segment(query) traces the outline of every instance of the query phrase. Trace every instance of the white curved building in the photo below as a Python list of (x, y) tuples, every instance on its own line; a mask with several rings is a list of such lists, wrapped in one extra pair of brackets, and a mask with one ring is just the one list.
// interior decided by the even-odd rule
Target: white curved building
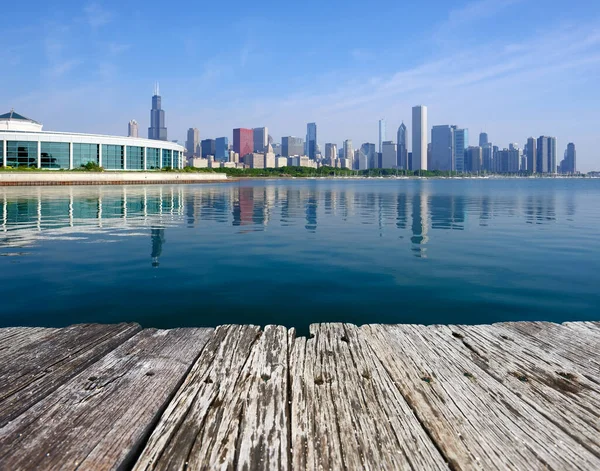
[(93, 162), (107, 170), (131, 170), (135, 171), (154, 170), (165, 168), (184, 168), (184, 147), (172, 142), (129, 137), (43, 131), (42, 124), (11, 111), (0, 116), (0, 162), (3, 167), (35, 167), (45, 169), (74, 169)]

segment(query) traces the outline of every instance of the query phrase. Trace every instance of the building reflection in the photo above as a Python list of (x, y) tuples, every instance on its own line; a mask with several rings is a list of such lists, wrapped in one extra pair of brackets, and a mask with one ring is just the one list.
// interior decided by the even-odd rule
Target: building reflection
[[(78, 235), (141, 228), (150, 231), (152, 247), (152, 266), (158, 266), (168, 227), (183, 225), (201, 230), (212, 224), (233, 226), (233, 234), (251, 231), (264, 231), (270, 224), (284, 227), (299, 226), (311, 233), (317, 232), (319, 223), (335, 224), (340, 236), (335, 239), (344, 244), (343, 232), (347, 230), (368, 232), (376, 230), (379, 237), (391, 235), (410, 240), (410, 248), (418, 257), (426, 257), (427, 249), (439, 231), (463, 231), (470, 219), (480, 226), (490, 226), (495, 220), (506, 219), (534, 224), (549, 224), (561, 218), (557, 213), (557, 195), (552, 192), (522, 196), (505, 193), (497, 195), (487, 192), (475, 195), (435, 192), (435, 185), (424, 183), (402, 186), (380, 185), (330, 184), (292, 184), (288, 183), (209, 186), (42, 187), (0, 188), (1, 217), (0, 247), (21, 247), (34, 244), (41, 238), (61, 238), (73, 233)], [(562, 194), (559, 205), (562, 214), (571, 221), (576, 213), (576, 199), (573, 194)]]

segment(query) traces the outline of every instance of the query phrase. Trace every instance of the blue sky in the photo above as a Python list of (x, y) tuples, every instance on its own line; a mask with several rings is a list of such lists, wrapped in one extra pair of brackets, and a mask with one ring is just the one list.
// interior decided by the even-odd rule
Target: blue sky
[(429, 109), (429, 124), (454, 124), (469, 128), (471, 145), (476, 143), (479, 132), (485, 130), (495, 144), (506, 148), (511, 141), (523, 145), (528, 136), (556, 135), (560, 159), (568, 141), (576, 143), (580, 170), (600, 169), (600, 1), (494, 0), (405, 2), (385, 1), (224, 2), (101, 2), (57, 1), (48, 9), (48, 3), (36, 0), (12, 3), (4, 9), (3, 46), (0, 50), (0, 108), (16, 110), (41, 122), (50, 130), (126, 134), (128, 120), (136, 119), (145, 135), (154, 81), (159, 80), (170, 138), (184, 141), (187, 128), (198, 127), (202, 138), (232, 135), (232, 128), (267, 126), (277, 142), (282, 135), (305, 136), (307, 122), (317, 121), (320, 144), (352, 138), (355, 144), (377, 141), (377, 120), (385, 117), (391, 140), (403, 119), (410, 130), (411, 106), (424, 103)]

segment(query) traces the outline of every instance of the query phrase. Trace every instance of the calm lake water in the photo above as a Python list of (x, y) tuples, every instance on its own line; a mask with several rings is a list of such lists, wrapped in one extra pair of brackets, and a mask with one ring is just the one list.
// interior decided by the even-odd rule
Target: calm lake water
[(306, 334), (309, 323), (328, 321), (362, 323), (486, 323), (509, 320), (600, 320), (600, 180), (512, 180), (369, 180), (345, 181), (281, 180), (191, 186), (57, 187), (0, 188), (0, 326), (27, 325), (62, 326), (74, 323), (136, 321), (147, 327), (212, 326), (224, 323), (284, 324)]

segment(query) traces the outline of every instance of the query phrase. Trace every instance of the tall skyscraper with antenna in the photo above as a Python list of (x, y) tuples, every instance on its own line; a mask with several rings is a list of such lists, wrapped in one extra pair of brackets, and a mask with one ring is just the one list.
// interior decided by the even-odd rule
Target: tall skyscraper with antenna
[(151, 125), (148, 129), (148, 139), (167, 141), (167, 129), (165, 126), (165, 113), (161, 106), (161, 99), (158, 82), (156, 82), (154, 90), (154, 94), (152, 98), (151, 120), (150, 118)]

